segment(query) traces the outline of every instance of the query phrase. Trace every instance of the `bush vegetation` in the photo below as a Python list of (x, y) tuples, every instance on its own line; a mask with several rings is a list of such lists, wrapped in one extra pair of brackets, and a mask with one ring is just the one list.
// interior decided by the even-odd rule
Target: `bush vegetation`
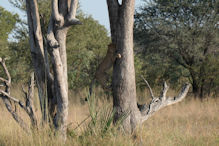
[[(100, 89), (96, 89), (96, 96), (91, 98), (91, 101), (87, 102), (81, 98), (87, 95), (86, 90), (78, 92), (71, 91), (71, 101), (69, 113), (68, 138), (65, 145), (122, 145), (126, 146), (131, 145), (161, 145), (165, 146), (186, 145), (195, 145), (199, 146), (203, 145), (216, 146), (219, 142), (219, 129), (218, 125), (219, 121), (218, 115), (219, 109), (219, 99), (207, 99), (203, 101), (191, 98), (191, 95), (184, 101), (178, 104), (166, 108), (157, 113), (143, 124), (133, 135), (127, 135), (116, 130), (119, 127), (112, 126), (112, 119), (113, 113), (112, 108), (112, 101), (107, 99), (107, 97), (103, 95), (103, 91)], [(21, 145), (19, 146), (43, 145), (59, 146), (63, 142), (56, 140), (58, 139), (53, 133), (51, 129), (47, 129), (45, 128), (33, 133), (31, 136), (26, 134), (17, 124), (12, 118), (5, 108), (2, 102), (0, 102), (0, 145)], [(141, 100), (148, 101), (149, 93), (146, 91), (142, 91), (142, 95), (144, 95)], [(21, 94), (16, 86), (15, 94)], [(173, 90), (171, 94), (173, 94)]]

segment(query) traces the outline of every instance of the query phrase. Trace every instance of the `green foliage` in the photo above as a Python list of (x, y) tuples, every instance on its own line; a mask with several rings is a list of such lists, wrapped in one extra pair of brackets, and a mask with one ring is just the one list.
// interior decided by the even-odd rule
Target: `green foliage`
[[(8, 37), (11, 32), (12, 32), (15, 27), (15, 25), (18, 19), (18, 15), (17, 14), (13, 14), (8, 11), (7, 12), (4, 8), (0, 7), (0, 27), (1, 25), (0, 30), (0, 57), (7, 57), (11, 62), (11, 58), (15, 57), (14, 56), (13, 54), (11, 54), (10, 50), (10, 46), (8, 41)], [(4, 76), (4, 72), (3, 74), (2, 69), (0, 69), (0, 76)], [(11, 71), (10, 68), (9, 71)]]
[(27, 38), (24, 40), (19, 40), (19, 42), (11, 42), (9, 46), (10, 52), (10, 59), (8, 63), (8, 67), (12, 77), (13, 81), (14, 82), (27, 83), (28, 79), (29, 76), (31, 71), (33, 71), (32, 65), (30, 52), (29, 47), (29, 42)]
[(107, 50), (107, 45), (109, 44), (110, 40), (107, 34), (107, 30), (90, 16), (87, 16), (82, 13), (77, 17), (82, 21), (83, 25), (75, 26), (71, 28), (68, 34), (67, 41), (67, 48), (68, 66), (68, 70), (69, 84), (71, 88), (79, 88), (84, 87), (89, 85), (94, 76), (97, 67), (100, 63), (103, 58), (104, 57)]
[[(86, 122), (86, 120), (90, 119), (81, 135), (83, 135), (82, 140), (85, 140), (90, 137), (97, 138), (101, 137), (102, 138), (109, 136), (116, 136), (117, 133), (118, 135), (118, 128), (121, 128), (122, 130), (122, 122), (127, 118), (130, 113), (129, 112), (125, 112), (119, 119), (115, 124), (114, 121), (115, 110), (113, 110), (112, 105), (113, 104), (109, 104), (109, 101), (100, 102), (100, 97), (96, 96), (95, 93), (92, 96), (87, 98), (87, 102), (89, 111), (89, 116), (78, 125), (81, 125)], [(69, 131), (69, 133), (70, 135), (75, 136), (75, 132), (73, 131)], [(79, 128), (80, 126), (76, 127)]]
[(0, 55), (1, 57), (5, 57), (7, 56), (8, 58), (8, 35), (11, 33), (15, 26), (16, 22), (18, 18), (18, 15), (17, 14), (13, 14), (5, 10), (4, 8), (0, 7), (0, 27), (1, 25), (0, 30)]
[[(149, 76), (151, 71), (152, 78), (150, 77), (155, 82), (159, 81), (161, 77), (171, 82), (176, 84), (185, 80), (190, 81), (193, 87), (193, 92), (198, 96), (203, 97), (205, 93), (216, 92), (215, 88), (219, 84), (214, 82), (219, 77), (211, 75), (218, 72), (218, 57), (219, 53), (218, 50), (219, 46), (218, 42), (219, 34), (218, 24), (219, 18), (218, 10), (219, 2), (214, 0), (200, 1), (195, 0), (191, 1), (187, 0), (183, 1), (163, 0), (154, 0), (149, 2), (145, 0), (145, 5), (135, 14), (135, 40), (138, 45), (137, 51), (142, 53), (142, 57), (145, 61), (143, 62), (149, 62), (149, 64), (143, 64), (146, 70), (146, 74)], [(209, 82), (210, 78), (212, 79), (214, 83)], [(156, 68), (155, 66), (154, 61), (156, 62)]]
[[(97, 67), (105, 55), (107, 50), (107, 46), (110, 41), (107, 30), (95, 20), (90, 16), (85, 15), (79, 8), (77, 19), (78, 17), (83, 24), (82, 25), (76, 26), (71, 27), (68, 33), (67, 38), (67, 51), (68, 67), (68, 71), (69, 87), (72, 89), (76, 89), (83, 88), (89, 85), (91, 80), (92, 80)], [(10, 44), (11, 60), (9, 64), (9, 68), (14, 68), (11, 70), (13, 81), (22, 82), (26, 82), (28, 75), (32, 68), (31, 58), (29, 48), (27, 27), (24, 21), (20, 21), (19, 26), (15, 31), (14, 37), (17, 41)], [(51, 1), (47, 0), (40, 0), (38, 2), (41, 26), (44, 38), (46, 38), (47, 31), (51, 10)], [(25, 3), (21, 0), (16, 0), (12, 2), (13, 5), (23, 11), (25, 11)]]

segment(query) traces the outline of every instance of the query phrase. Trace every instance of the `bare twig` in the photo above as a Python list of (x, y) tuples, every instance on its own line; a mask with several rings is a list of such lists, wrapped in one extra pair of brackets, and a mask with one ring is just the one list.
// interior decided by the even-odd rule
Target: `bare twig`
[(7, 97), (9, 99), (17, 103), (20, 103), (20, 100), (17, 99), (11, 96), (11, 95), (6, 92), (2, 90), (0, 90), (0, 93)]
[(13, 111), (12, 106), (9, 100), (8, 99), (3, 97), (3, 102), (4, 102), (7, 109), (10, 114), (11, 112), (11, 114), (13, 118), (23, 130), (29, 134), (31, 134), (30, 129), (28, 127), (27, 123), (25, 123), (23, 119), (17, 114), (16, 110), (14, 110)]
[[(81, 122), (73, 129), (75, 131), (77, 129), (91, 117), (90, 115), (88, 116)], [(72, 122), (68, 124), (67, 127), (69, 127), (74, 123)]]
[(3, 78), (0, 79), (1, 80), (8, 84), (11, 84), (11, 77), (9, 72), (6, 66), (5, 61), (9, 59), (5, 58), (2, 58), (4, 59), (0, 58), (0, 62), (6, 75), (7, 75), (8, 80), (7, 80)]
[(33, 127), (37, 127), (37, 120), (35, 111), (33, 102), (34, 96), (34, 73), (32, 72), (31, 74), (30, 81), (28, 89), (27, 97), (26, 101), (27, 115), (28, 113), (30, 120), (31, 118), (31, 122)]
[(150, 92), (151, 98), (154, 99), (155, 98), (152, 90), (149, 84), (146, 79), (142, 76), (141, 77), (144, 81), (148, 87)]
[(5, 82), (3, 83), (7, 82), (7, 80), (1, 77), (0, 76), (0, 81)]

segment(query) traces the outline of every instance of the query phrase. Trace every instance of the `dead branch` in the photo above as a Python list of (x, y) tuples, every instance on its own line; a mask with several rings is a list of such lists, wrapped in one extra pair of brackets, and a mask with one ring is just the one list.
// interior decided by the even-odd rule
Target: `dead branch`
[(34, 96), (34, 73), (31, 73), (30, 81), (28, 87), (28, 92), (26, 94), (26, 101), (25, 110), (27, 114), (28, 114), (31, 121), (33, 127), (37, 128), (37, 120), (35, 111), (33, 102)]
[[(1, 90), (0, 91), (0, 96), (2, 99), (8, 111), (12, 116), (17, 123), (22, 127), (22, 129), (28, 133), (30, 132), (29, 128), (26, 127), (28, 127), (27, 125), (17, 113), (16, 110), (13, 110), (12, 105), (12, 103), (15, 102), (20, 103), (18, 102), (20, 101), (15, 98), (11, 96), (10, 95), (11, 78), (10, 74), (9, 73), (5, 63), (5, 59), (0, 58), (1, 67), (2, 66), (4, 71), (7, 76), (8, 79), (1, 78), (1, 81), (4, 82), (5, 91)], [(12, 102), (10, 101), (14, 101)]]
[(150, 117), (156, 112), (161, 109), (165, 107), (179, 102), (183, 100), (187, 94), (189, 90), (190, 86), (190, 84), (185, 84), (182, 88), (179, 94), (176, 96), (172, 98), (173, 97), (166, 97), (166, 94), (169, 88), (169, 86), (164, 81), (163, 88), (163, 89), (161, 93), (160, 97), (154, 97), (151, 101), (147, 107), (145, 104), (144, 108), (139, 109), (141, 113), (142, 117), (141, 123), (147, 120)]
[(146, 79), (142, 76), (141, 76), (144, 81), (148, 87), (150, 92), (151, 98), (154, 99), (155, 98), (152, 90), (149, 84)]
[(1, 77), (0, 76), (0, 81), (5, 82), (7, 82), (7, 80)]
[(23, 106), (23, 103), (19, 100), (11, 96), (11, 95), (4, 91), (0, 89), (0, 93), (4, 96), (5, 96), (9, 99), (16, 103), (20, 104), (20, 102)]
[(4, 103), (8, 111), (12, 116), (13, 118), (19, 125), (26, 133), (31, 134), (30, 129), (28, 127), (27, 123), (25, 123), (23, 119), (19, 116), (16, 110), (12, 109), (12, 105), (9, 99), (5, 98), (5, 97), (0, 95), (0, 97), (2, 97)]
[[(35, 127), (37, 126), (37, 122), (36, 115), (34, 111), (33, 101), (34, 93), (34, 74), (31, 75), (31, 80), (29, 86), (28, 92), (26, 98), (26, 105), (20, 100), (10, 95), (11, 79), (10, 73), (9, 73), (5, 63), (5, 59), (0, 58), (0, 60), (1, 66), (2, 66), (5, 73), (6, 74), (8, 79), (5, 79), (1, 77), (1, 79), (0, 81), (4, 83), (3, 87), (5, 87), (5, 90), (0, 89), (0, 96), (3, 100), (8, 111), (12, 116), (16, 122), (20, 125), (22, 129), (28, 133), (30, 133), (30, 129), (27, 123), (25, 123), (23, 119), (18, 115), (16, 108), (16, 104), (17, 104), (26, 112), (31, 120), (32, 126)], [(12, 103), (14, 103), (15, 105), (15, 109), (12, 108)]]
[(169, 88), (169, 86), (167, 86), (166, 82), (164, 82), (163, 87), (163, 89), (161, 93), (160, 98), (162, 100), (166, 100), (166, 94)]

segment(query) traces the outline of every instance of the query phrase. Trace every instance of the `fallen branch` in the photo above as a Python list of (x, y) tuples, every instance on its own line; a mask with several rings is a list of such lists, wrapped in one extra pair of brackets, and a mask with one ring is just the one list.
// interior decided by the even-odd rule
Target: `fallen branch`
[(189, 90), (190, 86), (190, 84), (185, 84), (182, 88), (180, 92), (177, 96), (173, 97), (167, 97), (166, 95), (169, 88), (169, 86), (164, 81), (163, 88), (163, 89), (160, 96), (158, 97), (154, 97), (152, 90), (150, 87), (150, 86), (146, 80), (144, 78), (144, 80), (148, 86), (149, 87), (152, 99), (148, 106), (144, 104), (140, 109), (139, 107), (139, 109), (141, 113), (142, 117), (141, 123), (147, 120), (150, 117), (156, 112), (161, 109), (165, 107), (179, 102), (183, 100), (186, 96)]

